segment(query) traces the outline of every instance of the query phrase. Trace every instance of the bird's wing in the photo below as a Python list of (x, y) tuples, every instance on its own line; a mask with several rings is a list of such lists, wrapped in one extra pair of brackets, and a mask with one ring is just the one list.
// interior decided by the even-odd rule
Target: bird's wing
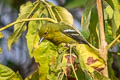
[[(68, 25), (64, 25), (64, 26), (65, 27), (60, 30), (61, 32), (69, 37), (70, 37), (80, 43), (83, 43), (88, 44), (87, 40), (83, 37), (79, 30), (78, 30), (77, 32), (75, 27), (72, 27)], [(79, 31), (79, 34), (78, 32)]]
[(79, 34), (74, 30), (65, 30), (61, 33), (63, 33), (69, 37), (70, 37), (80, 43), (84, 43), (87, 44), (88, 42)]

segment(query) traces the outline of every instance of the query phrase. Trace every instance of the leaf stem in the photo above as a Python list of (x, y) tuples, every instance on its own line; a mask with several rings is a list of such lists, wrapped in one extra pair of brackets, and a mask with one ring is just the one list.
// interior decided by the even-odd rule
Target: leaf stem
[(54, 20), (49, 18), (30, 18), (28, 19), (21, 19), (14, 22), (5, 26), (1, 28), (0, 27), (0, 31), (2, 31), (18, 23), (30, 21), (34, 21), (41, 20), (49, 21), (54, 23), (58, 23)]
[(100, 48), (99, 53), (100, 55), (104, 60), (106, 64), (106, 65), (103, 71), (103, 75), (107, 77), (108, 77), (108, 73), (107, 64), (107, 55), (108, 51), (107, 48), (107, 44), (105, 36), (104, 25), (104, 18), (102, 6), (102, 0), (98, 0), (96, 1), (97, 5), (98, 15), (99, 20), (99, 24), (100, 38)]
[(76, 80), (78, 80), (78, 78), (73, 65), (72, 62), (72, 53), (71, 55), (72, 51), (72, 45), (70, 45), (70, 60), (71, 66), (73, 70), (73, 72), (75, 76)]
[(120, 37), (120, 33), (107, 47), (107, 49), (111, 48)]
[(40, 0), (46, 5), (46, 6), (51, 17), (52, 18), (57, 21), (57, 20), (54, 13), (53, 14), (53, 10), (52, 10), (50, 5), (45, 1)]

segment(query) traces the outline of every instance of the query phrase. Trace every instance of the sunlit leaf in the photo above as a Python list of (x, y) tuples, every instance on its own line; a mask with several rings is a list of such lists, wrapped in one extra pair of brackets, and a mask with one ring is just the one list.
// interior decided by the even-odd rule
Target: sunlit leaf
[[(31, 15), (29, 14), (33, 7), (33, 6), (32, 2), (28, 2), (26, 3), (22, 5), (21, 4), (20, 11), (20, 12), (18, 16), (17, 20), (24, 19), (28, 18), (28, 15)], [(24, 24), (23, 23), (17, 23), (19, 24), (15, 24), (14, 29), (15, 32), (18, 28), (22, 27), (20, 26)], [(25, 26), (26, 25), (24, 25), (24, 26)]]
[[(30, 56), (33, 57), (32, 53), (33, 55), (33, 49), (37, 48), (39, 43), (40, 38), (38, 34), (38, 33), (40, 26), (40, 22), (34, 21), (30, 21), (28, 25), (28, 31), (26, 35), (27, 43), (28, 48)], [(31, 17), (33, 18), (37, 17), (37, 13), (36, 13)]]
[[(82, 75), (79, 75), (77, 76), (86, 80), (92, 80), (92, 78), (91, 78), (87, 68), (84, 61), (82, 56), (79, 52), (77, 48), (74, 49), (74, 50), (77, 55), (78, 55), (78, 59), (80, 64), (78, 70), (80, 70), (76, 72)], [(79, 48), (79, 50), (80, 50), (80, 49)]]
[(103, 59), (102, 59), (98, 56), (98, 52), (95, 51), (87, 45), (85, 44), (77, 44), (76, 46), (76, 50), (77, 50), (80, 57), (79, 60), (81, 57), (84, 63), (84, 65), (82, 65), (86, 67), (83, 67), (83, 68), (87, 67), (85, 68), (90, 72), (94, 72), (95, 70), (100, 72), (104, 69), (105, 65)]
[(119, 10), (117, 11), (115, 11), (114, 14), (114, 20), (116, 27), (116, 31), (119, 29), (120, 25), (120, 14)]
[(113, 8), (114, 8), (112, 0), (104, 0)]
[(56, 46), (50, 42), (45, 40), (45, 41), (42, 42), (37, 49), (34, 50), (34, 55), (35, 61), (39, 63), (40, 64), (39, 69), (39, 73), (40, 75), (39, 76), (40, 80), (46, 80), (47, 78), (48, 73), (49, 75), (49, 66), (55, 64), (57, 54), (56, 50)]
[(107, 19), (112, 19), (113, 17), (113, 11), (112, 7), (108, 5), (105, 9), (106, 15), (105, 17), (107, 17)]
[(56, 17), (59, 22), (61, 22), (61, 21), (66, 23), (69, 24), (73, 25), (74, 22), (73, 17), (70, 12), (66, 11), (68, 10), (64, 8), (59, 6), (53, 6), (52, 8)]
[(14, 73), (16, 72), (14, 72), (9, 68), (1, 64), (0, 65), (0, 80), (23, 80), (18, 76), (16, 76), (18, 75)]
[(114, 7), (114, 17), (113, 17), (115, 25), (113, 26), (116, 26), (112, 28), (114, 28), (114, 32), (115, 32), (119, 29), (120, 25), (120, 13), (119, 4), (118, 0), (112, 0)]
[[(11, 45), (17, 42), (20, 37), (22, 34), (26, 29), (26, 23), (24, 22), (20, 23), (19, 23), (15, 25), (15, 29), (13, 33), (12, 33), (8, 39), (8, 49), (10, 50), (11, 49)], [(20, 10), (21, 14), (20, 12), (18, 19), (20, 20), (21, 19), (27, 18), (26, 19), (30, 17), (35, 10), (34, 7), (38, 6), (39, 3), (33, 5), (31, 2), (28, 2), (21, 7), (21, 12)], [(25, 10), (26, 12), (24, 12)], [(27, 10), (28, 10), (29, 11), (27, 11)]]

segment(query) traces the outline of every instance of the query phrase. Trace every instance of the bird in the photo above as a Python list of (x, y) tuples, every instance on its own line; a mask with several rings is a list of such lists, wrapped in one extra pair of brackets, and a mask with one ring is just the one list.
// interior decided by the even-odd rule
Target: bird
[(46, 39), (52, 42), (57, 45), (61, 43), (70, 43), (68, 44), (77, 43), (83, 43), (87, 44), (88, 42), (81, 36), (83, 35), (81, 35), (72, 27), (71, 26), (64, 23), (56, 23), (48, 22), (44, 24), (43, 24), (40, 29), (39, 32), (39, 36), (41, 37), (40, 42), (44, 39)]

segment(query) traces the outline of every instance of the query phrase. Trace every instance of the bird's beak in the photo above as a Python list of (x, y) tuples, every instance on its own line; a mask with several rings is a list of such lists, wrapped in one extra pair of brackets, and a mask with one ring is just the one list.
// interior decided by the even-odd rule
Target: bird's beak
[(41, 37), (39, 41), (39, 46), (40, 44), (44, 39), (44, 37)]

